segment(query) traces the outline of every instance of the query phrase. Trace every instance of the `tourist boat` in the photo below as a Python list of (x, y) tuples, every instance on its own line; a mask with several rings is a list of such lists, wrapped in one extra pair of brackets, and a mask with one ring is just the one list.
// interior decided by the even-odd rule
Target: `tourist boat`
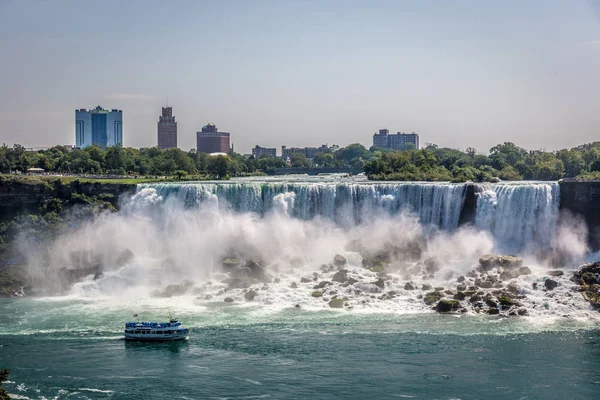
[(181, 323), (176, 320), (171, 318), (168, 322), (127, 322), (125, 326), (124, 335), (125, 340), (152, 341), (168, 341), (186, 339), (189, 333), (189, 329), (183, 328)]

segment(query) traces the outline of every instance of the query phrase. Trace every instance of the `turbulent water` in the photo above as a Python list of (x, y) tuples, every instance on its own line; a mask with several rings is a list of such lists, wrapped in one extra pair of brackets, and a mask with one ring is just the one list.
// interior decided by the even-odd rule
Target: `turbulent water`
[[(104, 215), (62, 235), (32, 263), (32, 273), (44, 279), (44, 298), (1, 300), (0, 367), (11, 367), (11, 382), (5, 386), (18, 398), (139, 398), (151, 396), (181, 398), (384, 398), (592, 398), (597, 389), (600, 343), (595, 339), (600, 319), (579, 294), (574, 292), (569, 273), (590, 256), (585, 245), (585, 231), (577, 221), (559, 217), (557, 183), (478, 184), (474, 223), (459, 225), (468, 185), (444, 183), (375, 183), (339, 176), (244, 179), (221, 182), (140, 185), (119, 213)], [(488, 316), (468, 307), (462, 315), (439, 315), (424, 303), (422, 285), (455, 290), (458, 278), (470, 274), (484, 253), (517, 253), (532, 272), (512, 279), (527, 317)], [(120, 340), (120, 326), (136, 312), (144, 319), (162, 319), (172, 311), (193, 330), (188, 341), (178, 344), (128, 344)], [(237, 287), (230, 271), (220, 264), (226, 256), (261, 261), (266, 278)], [(389, 247), (402, 253), (391, 258), (383, 283), (380, 270), (366, 268), (363, 258)], [(105, 271), (85, 276), (65, 289), (63, 272), (83, 265), (101, 265)], [(334, 283), (338, 268), (333, 265), (335, 254), (343, 256), (349, 283)], [(565, 271), (552, 291), (542, 290), (550, 268)], [(343, 298), (343, 309), (330, 309), (331, 298)]]

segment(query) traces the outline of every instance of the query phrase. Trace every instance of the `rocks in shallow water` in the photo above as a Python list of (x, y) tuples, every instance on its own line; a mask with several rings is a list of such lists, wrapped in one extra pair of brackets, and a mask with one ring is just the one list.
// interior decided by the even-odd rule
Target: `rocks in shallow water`
[(433, 257), (429, 257), (424, 261), (425, 269), (428, 273), (432, 274), (436, 272), (440, 269), (441, 265), (437, 259)]
[(415, 290), (415, 287), (413, 283), (409, 282), (407, 282), (404, 287), (405, 290)]
[(432, 285), (428, 284), (423, 284), (421, 290), (425, 291), (430, 290), (432, 290)]
[(564, 275), (564, 272), (559, 270), (552, 270), (554, 271), (549, 271), (548, 270), (547, 275), (555, 277), (559, 277)]
[(460, 310), (460, 302), (457, 300), (448, 300), (444, 299), (439, 301), (434, 309), (438, 312), (443, 313), (451, 312)]
[(186, 280), (179, 284), (168, 285), (163, 292), (159, 292), (156, 294), (160, 297), (165, 297), (169, 298), (175, 296), (179, 296), (185, 294), (189, 288), (191, 288), (193, 284), (191, 281)]
[(500, 312), (498, 308), (494, 307), (490, 307), (487, 312), (490, 315), (498, 315)]
[(316, 286), (317, 289), (321, 289), (325, 287), (326, 286), (331, 284), (331, 282), (327, 281), (322, 281), (317, 285)]
[(476, 293), (469, 298), (469, 302), (472, 303), (477, 303), (482, 301), (482, 297)]
[(598, 284), (600, 283), (600, 262), (583, 265), (578, 271), (573, 274), (572, 280), (579, 285), (578, 290), (581, 291), (583, 298), (591, 304), (595, 308), (600, 308), (600, 293)]
[(554, 280), (550, 279), (546, 279), (544, 283), (545, 287), (549, 290), (552, 290), (558, 286), (558, 282)]
[(246, 301), (253, 301), (254, 299), (258, 294), (257, 292), (253, 290), (250, 290), (244, 294), (244, 297)]
[(334, 264), (337, 266), (344, 266), (347, 262), (346, 258), (343, 256), (339, 254), (336, 254), (334, 257)]
[(522, 265), (522, 261), (519, 257), (511, 255), (498, 256), (496, 255), (488, 254), (481, 257), (479, 261), (481, 268), (485, 271), (489, 271), (495, 267), (512, 268), (520, 267)]
[(329, 304), (330, 308), (343, 308), (344, 302), (344, 300), (339, 298), (333, 298), (335, 299), (331, 299), (328, 304)]
[(520, 293), (520, 289), (519, 286), (514, 283), (510, 283), (507, 287), (507, 290), (512, 293), (514, 294), (518, 294)]
[(345, 269), (340, 269), (342, 270), (337, 271), (332, 278), (332, 281), (342, 283), (348, 281), (348, 271)]
[(510, 307), (514, 305), (518, 305), (518, 303), (516, 302), (511, 298), (505, 295), (502, 295), (498, 297), (498, 299), (500, 304), (505, 307)]
[(468, 287), (464, 284), (461, 284), (457, 285), (456, 289), (459, 291), (465, 291), (467, 288)]
[(242, 262), (240, 258), (236, 257), (229, 257), (224, 259), (223, 258), (222, 265), (224, 268), (229, 269), (240, 267)]
[(463, 292), (460, 291), (455, 294), (454, 293), (453, 299), (461, 301), (465, 300), (466, 296)]
[(311, 296), (317, 298), (322, 297), (323, 293), (321, 291), (317, 290), (316, 290), (311, 293)]
[(519, 270), (519, 275), (530, 275), (532, 272), (530, 268), (526, 266), (521, 266), (523, 267), (519, 267), (518, 272)]
[(373, 284), (381, 289), (384, 289), (385, 287), (385, 282), (384, 280), (380, 278), (375, 282), (373, 282)]
[(435, 292), (431, 292), (427, 293), (424, 297), (424, 301), (426, 305), (431, 305), (437, 302), (441, 299), (442, 299), (443, 295), (442, 293), (438, 291), (433, 291)]
[(486, 298), (485, 301), (486, 305), (491, 308), (497, 308), (498, 306), (498, 305), (495, 301), (490, 298)]
[(224, 302), (229, 303), (231, 303), (235, 301), (231, 298), (229, 297), (225, 297), (227, 298), (224, 298)]

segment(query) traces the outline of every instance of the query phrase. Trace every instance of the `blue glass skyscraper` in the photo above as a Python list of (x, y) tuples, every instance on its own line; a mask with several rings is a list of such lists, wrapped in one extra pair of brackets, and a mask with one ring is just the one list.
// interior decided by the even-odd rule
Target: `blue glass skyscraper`
[(123, 145), (122, 120), (122, 110), (112, 109), (111, 111), (103, 109), (100, 105), (95, 108), (90, 110), (84, 109), (75, 110), (76, 133), (76, 147), (83, 148), (92, 145), (97, 145), (101, 147), (109, 147), (118, 144)]

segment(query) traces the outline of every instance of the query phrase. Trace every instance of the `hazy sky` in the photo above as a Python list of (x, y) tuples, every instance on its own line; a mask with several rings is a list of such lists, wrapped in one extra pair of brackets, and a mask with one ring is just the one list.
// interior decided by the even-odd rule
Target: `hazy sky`
[(246, 153), (256, 144), (271, 147), (290, 146), (372, 144), (372, 134), (379, 128), (420, 134), (421, 142), (457, 148), (472, 146), (483, 152), (499, 142), (512, 141), (526, 148), (558, 149), (600, 139), (600, 2), (595, 0), (483, 1), (373, 1), (281, 1), (172, 1), (0, 0), (0, 142), (37, 146), (74, 143), (74, 109), (100, 106), (124, 109), (124, 146), (156, 146), (156, 122), (167, 97), (178, 122), (179, 147), (187, 150), (195, 146), (195, 132), (208, 122), (214, 122), (220, 130), (231, 132), (236, 151)]

